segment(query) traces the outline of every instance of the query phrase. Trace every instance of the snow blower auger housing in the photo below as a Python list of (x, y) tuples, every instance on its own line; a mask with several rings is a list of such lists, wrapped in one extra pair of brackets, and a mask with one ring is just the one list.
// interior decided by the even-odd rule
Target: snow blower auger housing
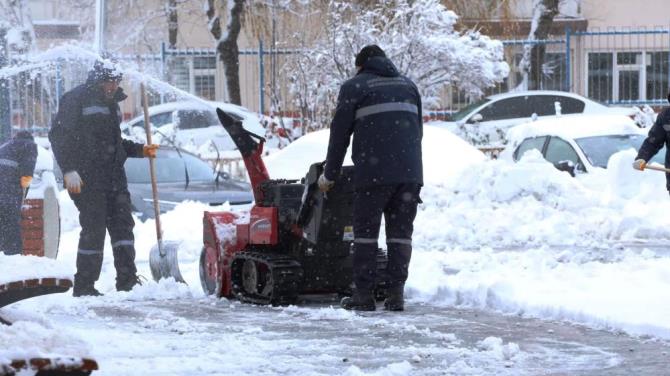
[[(351, 293), (352, 271), (353, 220), (353, 167), (344, 167), (334, 187), (326, 196), (318, 190), (317, 180), (322, 170), (322, 163), (313, 163), (303, 180), (271, 180), (261, 157), (265, 139), (245, 130), (240, 122), (217, 108), (219, 119), (241, 152), (254, 192), (255, 204), (248, 213), (218, 212), (205, 212), (203, 220), (204, 244), (200, 260), (200, 274), (202, 286), (206, 293), (224, 297), (235, 297), (244, 302), (279, 305), (294, 303), (301, 294), (319, 294), (336, 293), (345, 295)], [(386, 254), (380, 250), (378, 256), (378, 296), (384, 296)]]

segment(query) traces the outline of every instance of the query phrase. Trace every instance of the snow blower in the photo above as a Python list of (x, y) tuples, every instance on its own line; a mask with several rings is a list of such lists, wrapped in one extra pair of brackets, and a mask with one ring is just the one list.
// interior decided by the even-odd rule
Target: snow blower
[[(244, 302), (275, 305), (294, 304), (302, 294), (335, 294), (346, 295), (351, 294), (353, 230), (353, 167), (345, 165), (332, 190), (326, 196), (318, 190), (317, 180), (323, 168), (322, 163), (313, 163), (303, 180), (271, 180), (261, 157), (265, 139), (244, 129), (241, 122), (217, 108), (219, 119), (242, 155), (253, 190), (255, 205), (247, 212), (204, 212), (203, 245), (200, 260), (200, 279), (205, 292), (219, 297), (236, 298)], [(378, 256), (377, 298), (381, 299), (385, 296), (387, 256), (379, 249)]]

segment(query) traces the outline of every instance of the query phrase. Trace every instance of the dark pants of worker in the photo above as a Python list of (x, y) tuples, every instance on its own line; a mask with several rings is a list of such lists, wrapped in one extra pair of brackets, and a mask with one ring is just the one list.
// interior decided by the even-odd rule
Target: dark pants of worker
[(7, 255), (14, 255), (22, 253), (21, 220), (21, 203), (0, 203), (0, 252), (3, 252)]
[(356, 289), (366, 292), (374, 289), (376, 281), (378, 240), (382, 214), (385, 220), (388, 256), (387, 272), (389, 279), (389, 287), (402, 287), (407, 278), (412, 249), (411, 241), (413, 230), (413, 224), (417, 211), (417, 206), (421, 201), (419, 197), (421, 186), (417, 184), (400, 184), (396, 185), (375, 186), (356, 189), (354, 199), (354, 235), (353, 278)]
[(117, 290), (136, 277), (134, 238), (133, 232), (134, 222), (131, 213), (131, 207), (130, 196), (127, 190), (97, 191), (84, 191), (80, 194), (69, 194), (80, 212), (79, 217), (81, 228), (77, 258), (77, 272), (75, 276), (75, 285), (91, 286), (98, 280), (101, 270), (106, 232), (109, 231), (113, 250), (114, 264), (117, 273), (116, 284)]

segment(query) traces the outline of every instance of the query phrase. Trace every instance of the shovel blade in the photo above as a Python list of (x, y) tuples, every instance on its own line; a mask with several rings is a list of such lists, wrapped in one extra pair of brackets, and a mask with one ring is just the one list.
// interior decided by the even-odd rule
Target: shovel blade
[(181, 274), (178, 263), (178, 251), (180, 242), (166, 241), (160, 244), (156, 244), (151, 248), (149, 262), (152, 276), (155, 281), (165, 278), (174, 278), (177, 282), (186, 283)]

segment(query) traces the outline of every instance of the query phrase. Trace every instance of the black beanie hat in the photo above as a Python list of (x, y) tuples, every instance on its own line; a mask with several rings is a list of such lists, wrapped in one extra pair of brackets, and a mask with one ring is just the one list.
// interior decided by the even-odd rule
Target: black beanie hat
[(90, 80), (99, 82), (104, 81), (119, 81), (123, 78), (122, 72), (115, 67), (112, 63), (105, 63), (102, 61), (96, 61), (92, 69), (89, 73), (89, 78)]
[(367, 45), (361, 49), (359, 53), (355, 56), (355, 66), (362, 67), (365, 62), (369, 59), (373, 57), (381, 56), (382, 57), (386, 57), (385, 53), (379, 46), (375, 45)]

